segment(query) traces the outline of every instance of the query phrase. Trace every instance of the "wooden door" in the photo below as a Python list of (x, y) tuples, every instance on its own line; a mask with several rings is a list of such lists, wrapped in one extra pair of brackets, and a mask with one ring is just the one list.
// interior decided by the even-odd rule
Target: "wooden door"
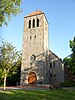
[(31, 72), (28, 77), (28, 84), (35, 84), (37, 80), (36, 75), (34, 72)]

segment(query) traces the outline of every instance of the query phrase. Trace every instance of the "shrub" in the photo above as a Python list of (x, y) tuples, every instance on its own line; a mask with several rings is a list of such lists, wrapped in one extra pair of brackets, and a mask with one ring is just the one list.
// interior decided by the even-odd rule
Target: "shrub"
[(66, 87), (70, 87), (75, 86), (75, 82), (70, 82), (72, 81), (68, 82), (63, 82), (62, 81), (61, 86)]

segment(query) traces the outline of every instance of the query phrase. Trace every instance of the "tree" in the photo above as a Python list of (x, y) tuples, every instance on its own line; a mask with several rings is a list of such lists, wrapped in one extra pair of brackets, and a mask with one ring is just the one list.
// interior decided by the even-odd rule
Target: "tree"
[[(16, 71), (17, 72), (13, 74), (13, 73), (7, 77), (6, 85), (9, 86), (13, 86), (20, 85), (20, 81), (21, 73), (21, 60), (19, 60), (19, 64), (17, 61), (14, 66), (18, 67), (17, 68)], [(17, 66), (16, 64), (17, 62)]]
[(63, 63), (64, 61), (64, 66), (65, 70), (68, 75), (70, 79), (71, 80), (75, 82), (75, 36), (74, 39), (69, 41), (70, 44), (69, 45), (71, 49), (72, 52), (73, 53), (68, 56), (64, 58)]
[(21, 61), (21, 53), (14, 48), (16, 47), (13, 47), (13, 45), (7, 42), (3, 42), (2, 40), (2, 45), (0, 47), (0, 56), (1, 54), (0, 59), (0, 69), (1, 75), (4, 79), (4, 91), (6, 88), (6, 82), (7, 76), (11, 75), (12, 74), (16, 73), (17, 67), (19, 66), (17, 66)]
[(69, 69), (74, 76), (75, 74), (75, 36), (73, 40), (70, 40), (70, 47), (72, 52), (70, 64)]
[(8, 25), (7, 24), (8, 20), (12, 17), (10, 16), (17, 15), (21, 10), (20, 5), (22, 0), (0, 0), (0, 26), (2, 26), (2, 24)]

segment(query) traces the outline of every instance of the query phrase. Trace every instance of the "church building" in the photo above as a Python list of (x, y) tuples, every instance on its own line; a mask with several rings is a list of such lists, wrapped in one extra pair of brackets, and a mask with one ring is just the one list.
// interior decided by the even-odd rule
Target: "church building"
[(48, 23), (47, 19), (45, 15), (42, 11), (36, 10), (38, 11), (33, 12), (30, 14), (24, 17), (24, 27), (23, 38), (22, 53), (22, 57), (21, 74), (21, 85), (30, 84), (47, 84), (60, 83), (64, 81), (64, 72), (63, 65), (61, 59), (49, 50), (48, 45)]

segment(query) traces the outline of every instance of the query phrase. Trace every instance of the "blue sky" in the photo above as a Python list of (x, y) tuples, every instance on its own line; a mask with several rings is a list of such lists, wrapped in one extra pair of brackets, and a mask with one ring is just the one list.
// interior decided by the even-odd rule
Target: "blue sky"
[(49, 49), (62, 59), (71, 53), (71, 49), (69, 47), (69, 41), (72, 40), (75, 35), (75, 0), (23, 0), (21, 6), (23, 12), (15, 17), (12, 17), (11, 20), (8, 24), (8, 26), (4, 26), (4, 24), (1, 28), (0, 26), (0, 37), (1, 37), (5, 40), (6, 40), (11, 43), (15, 46), (16, 46), (17, 50), (22, 50), (22, 42), (23, 34), (24, 20), (24, 16), (25, 16), (29, 14), (34, 11), (39, 10), (43, 11), (45, 14), (49, 23)]

